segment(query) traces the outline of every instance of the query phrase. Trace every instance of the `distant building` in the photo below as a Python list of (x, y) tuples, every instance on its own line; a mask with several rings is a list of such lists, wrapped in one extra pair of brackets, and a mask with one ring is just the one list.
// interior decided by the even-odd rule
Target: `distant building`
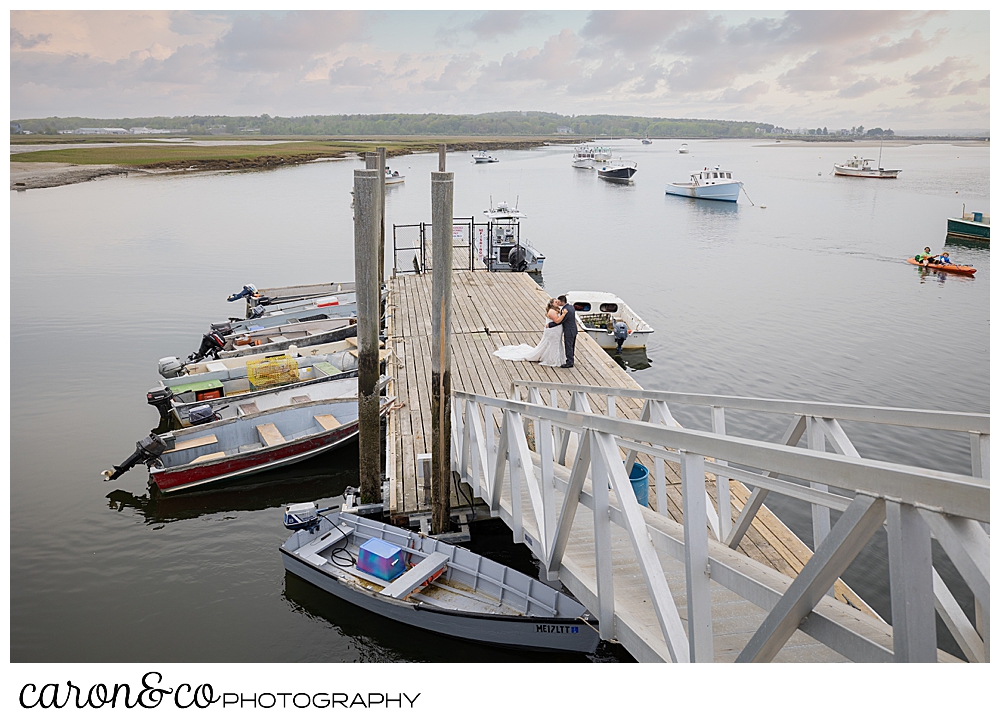
[(572, 132), (571, 127), (565, 126), (561, 126), (557, 127), (557, 134), (571, 134)]
[(75, 134), (106, 135), (127, 135), (128, 131), (123, 128), (79, 128), (74, 131)]
[(162, 133), (162, 131), (156, 129), (152, 129), (147, 127), (133, 127), (129, 129), (129, 134), (137, 135), (142, 134), (151, 134)]

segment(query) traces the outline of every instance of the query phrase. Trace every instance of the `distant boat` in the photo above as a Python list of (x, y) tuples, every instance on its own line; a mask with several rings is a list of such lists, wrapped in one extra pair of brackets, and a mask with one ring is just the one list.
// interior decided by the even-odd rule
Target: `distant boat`
[(611, 160), (612, 156), (612, 151), (610, 147), (586, 144), (575, 147), (572, 163), (573, 167), (584, 169), (592, 169), (596, 166)]
[(279, 547), (285, 569), (329, 594), (382, 617), (423, 630), (467, 641), (509, 647), (593, 654), (600, 639), (593, 618), (582, 604), (548, 585), (462, 547), (453, 546), (431, 537), (342, 511), (319, 508), (313, 503), (291, 505), (284, 510), (284, 525), (295, 533)]
[(649, 145), (653, 143), (653, 142), (648, 136), (648, 132), (646, 135), (641, 141), (643, 145)]
[(390, 171), (390, 169), (387, 165), (385, 168), (385, 184), (390, 185), (402, 183), (405, 181), (405, 176), (400, 174), (398, 171)]
[(492, 163), (499, 162), (500, 159), (494, 157), (486, 153), (486, 151), (480, 151), (480, 152), (472, 156), (475, 163)]
[(947, 236), (956, 238), (989, 243), (990, 237), (990, 215), (977, 212), (966, 213), (964, 205), (961, 218), (947, 218)]
[(741, 181), (733, 180), (731, 171), (722, 171), (718, 165), (713, 169), (704, 168), (703, 171), (691, 174), (690, 181), (686, 183), (679, 182), (669, 183), (666, 187), (666, 194), (699, 199), (717, 200), (731, 202), (737, 202), (742, 185)]
[(637, 166), (636, 162), (630, 161), (624, 161), (620, 159), (617, 161), (609, 161), (597, 169), (599, 177), (609, 181), (620, 182), (629, 182), (632, 177), (637, 171)]
[(688, 154), (689, 152), (688, 146), (686, 143), (682, 143), (678, 151), (679, 154)]
[(879, 158), (876, 165), (871, 165), (877, 162), (873, 159), (868, 159), (855, 155), (849, 160), (842, 164), (834, 164), (834, 174), (840, 176), (868, 178), (895, 179), (902, 170), (896, 169), (885, 169), (881, 167), (882, 143), (880, 138)]

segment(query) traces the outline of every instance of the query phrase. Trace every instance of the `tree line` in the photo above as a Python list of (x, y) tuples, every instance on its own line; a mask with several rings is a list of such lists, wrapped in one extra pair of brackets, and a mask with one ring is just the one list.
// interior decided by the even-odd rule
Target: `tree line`
[(269, 116), (200, 116), (146, 117), (105, 119), (74, 117), (12, 120), (12, 130), (15, 123), (24, 131), (49, 134), (89, 127), (143, 128), (180, 131), (190, 135), (228, 134), (245, 135), (343, 136), (348, 137), (390, 135), (463, 136), (536, 136), (570, 134), (591, 137), (610, 136), (705, 137), (747, 138), (771, 131), (775, 125), (757, 122), (604, 115), (585, 115), (567, 116), (553, 113), (513, 111), (470, 115), (428, 114), (318, 115), (293, 117)]

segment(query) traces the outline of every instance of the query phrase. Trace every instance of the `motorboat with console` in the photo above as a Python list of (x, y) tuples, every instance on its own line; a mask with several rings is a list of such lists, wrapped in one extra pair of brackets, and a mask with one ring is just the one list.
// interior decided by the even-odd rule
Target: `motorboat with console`
[(521, 235), (520, 220), (526, 217), (524, 213), (505, 202), (500, 202), (484, 212), (489, 221), (486, 225), (475, 225), (475, 236), (473, 241), (477, 260), (490, 271), (510, 271), (534, 273), (541, 273), (546, 257)]

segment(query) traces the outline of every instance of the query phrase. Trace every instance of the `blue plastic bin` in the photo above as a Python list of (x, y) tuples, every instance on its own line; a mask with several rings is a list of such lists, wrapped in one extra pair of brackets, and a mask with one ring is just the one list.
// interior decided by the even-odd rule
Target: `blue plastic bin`
[(648, 468), (637, 462), (632, 466), (629, 476), (632, 487), (638, 503), (643, 506), (648, 507), (648, 491), (649, 473)]
[(974, 222), (981, 223), (983, 218), (983, 214), (980, 212), (974, 212), (973, 214), (973, 218)]

